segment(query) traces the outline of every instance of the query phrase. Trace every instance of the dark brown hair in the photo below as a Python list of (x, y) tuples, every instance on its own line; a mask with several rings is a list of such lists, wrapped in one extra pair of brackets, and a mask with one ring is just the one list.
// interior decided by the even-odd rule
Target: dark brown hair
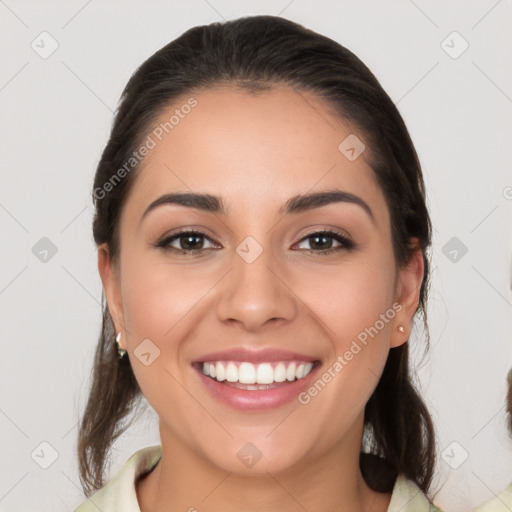
[[(372, 73), (358, 57), (337, 42), (285, 19), (272, 16), (254, 16), (192, 28), (148, 58), (131, 77), (122, 94), (108, 141), (96, 170), (93, 197), (95, 208), (93, 233), (96, 244), (108, 244), (111, 262), (117, 262), (120, 247), (119, 232), (120, 213), (137, 172), (137, 164), (111, 187), (104, 187), (118, 170), (123, 167), (150, 132), (157, 118), (180, 98), (220, 85), (227, 85), (249, 91), (265, 90), (274, 85), (283, 84), (293, 87), (297, 92), (310, 91), (325, 101), (335, 114), (355, 128), (368, 149), (365, 154), (385, 197), (390, 212), (393, 247), (397, 269), (409, 262), (413, 251), (412, 238), (417, 238), (422, 251), (425, 268), (417, 313), (422, 314), (425, 331), (425, 354), (429, 344), (425, 307), (429, 282), (429, 247), (431, 243), (431, 224), (425, 201), (424, 183), (418, 157), (405, 124), (396, 107)], [(371, 489), (391, 493), (397, 474), (402, 473), (427, 493), (432, 480), (435, 463), (435, 439), (433, 423), (425, 405), (415, 387), (409, 367), (409, 342), (390, 350), (382, 376), (366, 406), (364, 418), (366, 432), (370, 433), (369, 453), (361, 453), (360, 468)], [(80, 479), (86, 495), (102, 487), (106, 463), (112, 444), (132, 423), (126, 421), (143, 398), (128, 358), (118, 359), (113, 322), (102, 295), (103, 321), (95, 356), (88, 401), (82, 417), (78, 435), (78, 455)]]

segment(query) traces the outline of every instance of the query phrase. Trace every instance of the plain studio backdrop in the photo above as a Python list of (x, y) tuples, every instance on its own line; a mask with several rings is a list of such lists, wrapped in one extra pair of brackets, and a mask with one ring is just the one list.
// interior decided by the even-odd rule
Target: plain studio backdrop
[[(78, 414), (84, 405), (93, 356), (100, 327), (101, 284), (91, 230), (93, 173), (107, 138), (119, 95), (133, 71), (149, 56), (190, 27), (252, 14), (274, 14), (296, 21), (345, 45), (367, 64), (398, 107), (410, 132), (422, 164), (433, 223), (432, 282), (429, 310), (432, 350), (419, 369), (420, 386), (433, 415), (439, 440), (438, 472), (434, 481), (437, 503), (447, 511), (463, 512), (495, 495), (512, 480), (512, 442), (507, 435), (505, 410), (506, 374), (512, 363), (511, 227), (512, 223), (512, 67), (511, 0), (428, 2), (424, 0), (368, 1), (257, 1), (197, 0), (186, 2), (69, 0), (57, 2), (0, 1), (0, 40), (3, 47), (0, 78), (1, 132), (2, 146), (1, 161), (0, 216), (2, 240), (0, 284), (1, 366), (1, 448), (0, 511), (70, 511), (83, 501), (77, 473), (76, 444)], [(150, 412), (115, 443), (110, 475), (115, 474), (135, 450), (159, 442), (156, 413)], [(422, 348), (422, 334), (417, 326), (410, 340), (417, 361)]]

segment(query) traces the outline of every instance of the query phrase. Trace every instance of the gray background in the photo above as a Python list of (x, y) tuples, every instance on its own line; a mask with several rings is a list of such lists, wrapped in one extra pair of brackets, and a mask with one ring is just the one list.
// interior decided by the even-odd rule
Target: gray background
[[(512, 480), (512, 444), (505, 427), (506, 374), (512, 363), (511, 227), (512, 223), (511, 135), (512, 131), (512, 6), (510, 0), (430, 2), (423, 0), (339, 2), (291, 0), (259, 2), (212, 0), (169, 2), (75, 0), (44, 2), (0, 0), (0, 39), (3, 50), (0, 68), (1, 156), (0, 220), (2, 241), (0, 285), (1, 372), (0, 426), (1, 430), (0, 511), (71, 511), (82, 501), (75, 454), (78, 414), (85, 401), (92, 357), (100, 327), (101, 282), (96, 268), (96, 253), (91, 234), (92, 205), (90, 198), (94, 170), (109, 132), (113, 111), (129, 75), (151, 54), (192, 26), (257, 13), (279, 14), (330, 37), (351, 49), (369, 66), (398, 107), (410, 131), (423, 166), (434, 229), (432, 286), (429, 307), (432, 349), (419, 371), (420, 385), (435, 420), (439, 443), (436, 502), (447, 511), (464, 511), (492, 497)], [(112, 476), (135, 450), (159, 442), (155, 412), (151, 411), (115, 444), (111, 469)], [(47, 237), (58, 251), (42, 257), (48, 244)], [(51, 49), (52, 39), (59, 45), (54, 54), (40, 56)], [(415, 331), (410, 343), (414, 346), (421, 332)], [(466, 40), (469, 48), (457, 56)], [(451, 35), (456, 30), (464, 40)], [(422, 350), (421, 340), (414, 357)]]

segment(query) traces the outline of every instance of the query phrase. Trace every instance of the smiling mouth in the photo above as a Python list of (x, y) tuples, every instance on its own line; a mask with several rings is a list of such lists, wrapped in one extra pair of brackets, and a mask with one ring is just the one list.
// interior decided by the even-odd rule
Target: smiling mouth
[(313, 369), (321, 364), (320, 360), (311, 361), (289, 360), (287, 361), (281, 361), (265, 362), (258, 364), (242, 361), (210, 361), (195, 363), (193, 365), (207, 377), (219, 383), (235, 388), (247, 390), (263, 390), (278, 387), (292, 383), (302, 379), (309, 375)]

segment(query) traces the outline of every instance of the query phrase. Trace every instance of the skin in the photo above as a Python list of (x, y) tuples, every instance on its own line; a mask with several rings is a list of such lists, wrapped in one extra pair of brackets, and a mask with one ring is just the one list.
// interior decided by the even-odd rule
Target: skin
[[(350, 162), (337, 148), (353, 130), (318, 97), (282, 85), (256, 95), (224, 86), (194, 95), (199, 104), (146, 156), (120, 217), (121, 245), (119, 267), (110, 260), (107, 246), (98, 247), (98, 265), (110, 312), (143, 393), (158, 415), (163, 458), (152, 472), (139, 479), (136, 486), (141, 512), (182, 510), (217, 511), (335, 511), (386, 511), (392, 494), (373, 492), (366, 484), (359, 469), (364, 407), (380, 379), (389, 350), (408, 341), (423, 274), (423, 258), (418, 248), (408, 265), (397, 272), (392, 248), (389, 211), (371, 170), (362, 156)], [(360, 332), (374, 324), (397, 301), (403, 307), (307, 406), (294, 401), (271, 411), (240, 412), (218, 402), (205, 389), (190, 361), (208, 352), (237, 346), (282, 348), (314, 356), (328, 369), (340, 354), (344, 354)], [(337, 188), (360, 196), (371, 208), (375, 221), (357, 204), (338, 202), (298, 214), (279, 216), (278, 209), (293, 195)], [(220, 195), (228, 213), (213, 214), (178, 205), (159, 206), (139, 222), (146, 207), (163, 193), (192, 191)], [(193, 226), (205, 233), (203, 254), (190, 256), (167, 252), (153, 245), (179, 229)], [(357, 244), (355, 248), (320, 255), (310, 235), (323, 229), (341, 231)], [(147, 337), (162, 351), (150, 366), (144, 366), (132, 352)], [(250, 265), (236, 253), (236, 247), (248, 236), (252, 236), (264, 250)], [(263, 457), (250, 469), (240, 462), (236, 454), (247, 441), (257, 446)], [(182, 249), (187, 240), (177, 238), (171, 246)], [(177, 106), (161, 114), (166, 121)], [(334, 248), (341, 245), (333, 238), (328, 239)]]

